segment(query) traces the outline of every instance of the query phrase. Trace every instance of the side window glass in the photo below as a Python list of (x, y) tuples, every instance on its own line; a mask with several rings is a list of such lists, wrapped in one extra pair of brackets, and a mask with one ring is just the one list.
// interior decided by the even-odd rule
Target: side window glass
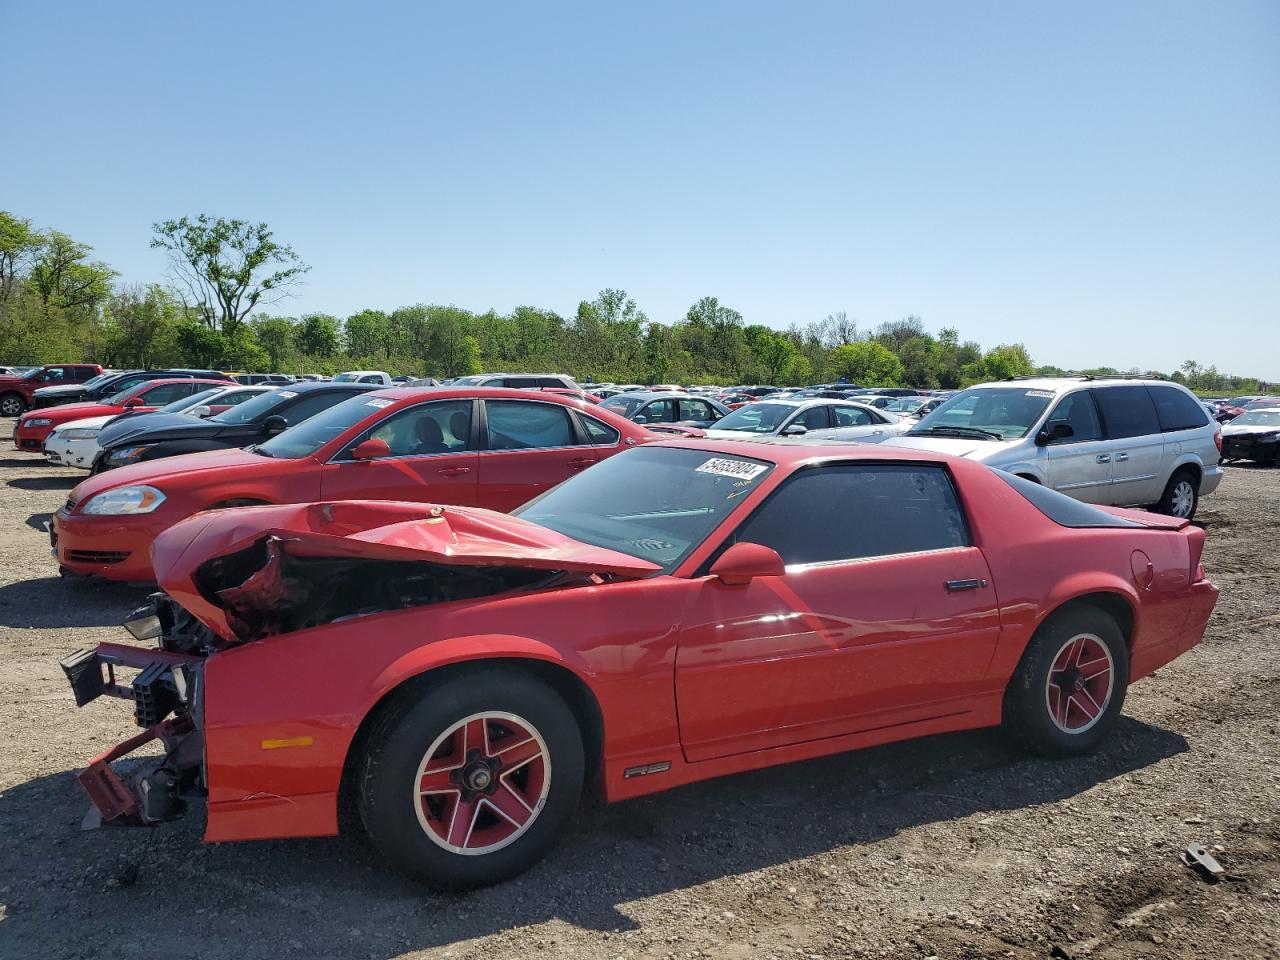
[(533, 377), (511, 377), (506, 379), (503, 385), (509, 388), (530, 389), (535, 389), (540, 386), (539, 378)]
[(169, 384), (160, 386), (144, 391), (140, 397), (144, 404), (150, 406), (161, 406), (183, 397), (189, 396), (191, 392), (190, 385), (186, 384)]
[(1126, 386), (1107, 386), (1095, 390), (1094, 394), (1101, 411), (1108, 436), (1113, 439), (1120, 439), (1158, 434), (1161, 430), (1154, 405), (1146, 388), (1140, 385)]
[(42, 375), (42, 380), (49, 382), (55, 382), (64, 379), (65, 372), (63, 368), (51, 368)]
[(232, 393), (221, 397), (214, 398), (213, 405), (236, 406), (252, 398), (255, 394), (246, 393), (236, 394)]
[(758, 543), (774, 548), (788, 565), (816, 563), (902, 554), (965, 546), (970, 543), (966, 523), (951, 481), (944, 469), (933, 465), (862, 465), (822, 466), (801, 471), (776, 492), (734, 533), (733, 541)]
[(829, 425), (828, 407), (824, 406), (807, 409), (795, 423), (799, 423), (809, 430), (826, 429)]
[(567, 385), (559, 377), (544, 377), (536, 379), (537, 386), (547, 388), (566, 388)]
[(376, 384), (381, 383), (381, 378), (375, 375), (369, 375), (361, 378), (358, 382), (365, 384)]
[(320, 391), (304, 397), (283, 410), (281, 414), (291, 426), (302, 422), (314, 415), (351, 397), (354, 394), (343, 391)]
[(1163, 431), (1173, 431), (1191, 429), (1205, 426), (1208, 422), (1207, 414), (1195, 399), (1178, 388), (1169, 386), (1149, 386), (1148, 390), (1155, 405), (1160, 426)]
[(368, 433), (369, 438), (385, 440), (393, 456), (421, 456), (459, 452), (467, 449), (470, 430), (472, 403), (468, 400), (424, 404), (401, 411), (381, 422)]
[(1101, 429), (1096, 410), (1090, 391), (1081, 390), (1071, 394), (1063, 398), (1051, 413), (1045, 425), (1050, 432), (1060, 423), (1071, 427), (1071, 435), (1054, 443), (1067, 443), (1097, 440), (1101, 438)]
[(837, 407), (831, 407), (837, 426), (844, 427), (870, 425), (872, 421), (871, 416), (864, 410), (854, 407)]
[(651, 402), (640, 411), (638, 415), (632, 418), (636, 423), (671, 423), (676, 421), (676, 410), (675, 401), (669, 398)]
[(679, 416), (680, 420), (708, 421), (718, 419), (713, 411), (705, 401), (697, 400), (680, 400), (679, 405), (680, 411)]
[(591, 444), (596, 445), (613, 445), (619, 443), (621, 433), (612, 427), (592, 417), (582, 414), (578, 414)]
[(504, 450), (563, 447), (573, 445), (575, 441), (567, 409), (555, 404), (529, 401), (508, 401), (492, 400), (486, 402), (488, 425), (488, 448), (494, 450)]

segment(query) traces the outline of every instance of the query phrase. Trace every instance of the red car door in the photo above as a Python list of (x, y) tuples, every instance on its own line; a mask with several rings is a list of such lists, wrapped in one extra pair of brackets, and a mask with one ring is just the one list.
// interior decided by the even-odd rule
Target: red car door
[[(400, 409), (376, 421), (322, 467), (321, 492), (324, 500), (370, 499), (427, 502), (467, 506), (476, 506), (477, 455), (474, 449), (475, 400), (457, 399), (421, 403)], [(350, 451), (361, 441), (372, 438), (386, 441), (390, 454), (370, 460), (355, 460)]]
[(675, 672), (681, 737), (687, 759), (696, 761), (964, 712), (984, 684), (999, 632), (997, 600), (985, 559), (970, 540), (965, 518), (946, 470), (935, 464), (836, 464), (799, 471), (751, 515), (725, 543), (754, 542), (775, 548), (787, 564), (785, 576), (756, 578), (746, 585), (730, 586), (714, 578), (695, 579), (692, 609), (683, 619)]
[(488, 399), (484, 402), (486, 417), (484, 447), (479, 454), (478, 502), (481, 507), (507, 512), (598, 461), (598, 453), (579, 432), (566, 406), (551, 401)]

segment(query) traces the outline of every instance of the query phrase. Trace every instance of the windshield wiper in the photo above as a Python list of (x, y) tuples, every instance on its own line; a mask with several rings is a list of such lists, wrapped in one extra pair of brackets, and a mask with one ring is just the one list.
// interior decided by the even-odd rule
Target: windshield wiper
[(955, 425), (947, 425), (943, 426), (935, 426), (923, 429), (914, 429), (908, 432), (909, 435), (944, 435), (971, 436), (1001, 441), (1005, 440), (1003, 436), (994, 432), (979, 428)]
[(245, 448), (246, 452), (270, 458), (274, 458), (273, 454), (263, 449), (259, 445), (251, 445)]

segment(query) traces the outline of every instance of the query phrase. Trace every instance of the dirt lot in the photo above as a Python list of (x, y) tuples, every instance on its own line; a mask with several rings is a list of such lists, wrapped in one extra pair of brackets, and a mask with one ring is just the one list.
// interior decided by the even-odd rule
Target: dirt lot
[[(424, 892), (383, 869), (363, 844), (343, 839), (202, 846), (202, 812), (153, 830), (79, 830), (88, 802), (70, 776), (88, 757), (133, 732), (125, 705), (103, 701), (77, 712), (56, 661), (77, 646), (123, 635), (115, 624), (146, 595), (144, 589), (59, 581), (42, 525), (79, 476), (21, 454), (0, 454), (0, 875), (0, 957), (393, 957), (742, 957), (1280, 958), (1280, 470), (1233, 469), (1200, 516), (1210, 535), (1204, 564), (1223, 591), (1206, 643), (1133, 689), (1119, 731), (1096, 756), (1066, 763), (1031, 759), (1011, 750), (994, 731), (947, 736), (736, 777), (614, 807), (584, 808), (571, 835), (545, 863), (518, 881), (467, 896), (443, 897)], [(1178, 851), (1195, 839), (1211, 846), (1234, 879), (1210, 886), (1178, 862)]]

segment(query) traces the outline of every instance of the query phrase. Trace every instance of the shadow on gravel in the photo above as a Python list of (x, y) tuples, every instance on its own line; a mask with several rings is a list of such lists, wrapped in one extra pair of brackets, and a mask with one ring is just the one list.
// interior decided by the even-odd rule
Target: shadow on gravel
[[(295, 951), (302, 955), (388, 958), (555, 919), (597, 932), (637, 929), (625, 908), (632, 901), (842, 848), (853, 865), (868, 857), (864, 845), (918, 825), (1059, 801), (1187, 750), (1187, 742), (1175, 733), (1125, 718), (1097, 754), (1065, 762), (1028, 758), (990, 731), (940, 736), (736, 776), (610, 807), (587, 805), (558, 849), (532, 871), (502, 886), (458, 896), (436, 895), (392, 874), (362, 842), (340, 839), (200, 845), (203, 811), (195, 804), (187, 820), (149, 830), (123, 828), (82, 834), (77, 827), (88, 803), (68, 772), (29, 781), (0, 794), (0, 877), (24, 877), (22, 883), (0, 891), (8, 909), (3, 933), (19, 956), (61, 956), (90, 933), (66, 922), (70, 916), (105, 917), (135, 943), (167, 943), (178, 925), (185, 940), (202, 943), (201, 956), (247, 960)], [(554, 926), (538, 933), (549, 956), (557, 955)], [(812, 884), (802, 867), (792, 877), (802, 896)], [(885, 867), (868, 859), (864, 873), (874, 879)], [(83, 760), (102, 747), (83, 744)]]
[(30, 516), (26, 521), (27, 526), (42, 533), (48, 534), (48, 524), (52, 522), (53, 513), (37, 513)]
[(0, 468), (25, 468), (34, 466), (38, 464), (45, 464), (48, 462), (41, 456), (33, 456), (28, 458), (16, 458), (12, 457), (0, 459)]
[[(117, 626), (155, 590), (154, 586), (133, 585), (93, 579), (66, 579), (55, 576), (13, 582), (0, 586), (0, 627), (47, 628)], [(121, 639), (128, 641), (128, 636), (122, 630)]]
[(70, 490), (85, 478), (77, 476), (51, 476), (47, 477), (17, 478), (7, 481), (7, 485), (13, 488), (27, 491)]

